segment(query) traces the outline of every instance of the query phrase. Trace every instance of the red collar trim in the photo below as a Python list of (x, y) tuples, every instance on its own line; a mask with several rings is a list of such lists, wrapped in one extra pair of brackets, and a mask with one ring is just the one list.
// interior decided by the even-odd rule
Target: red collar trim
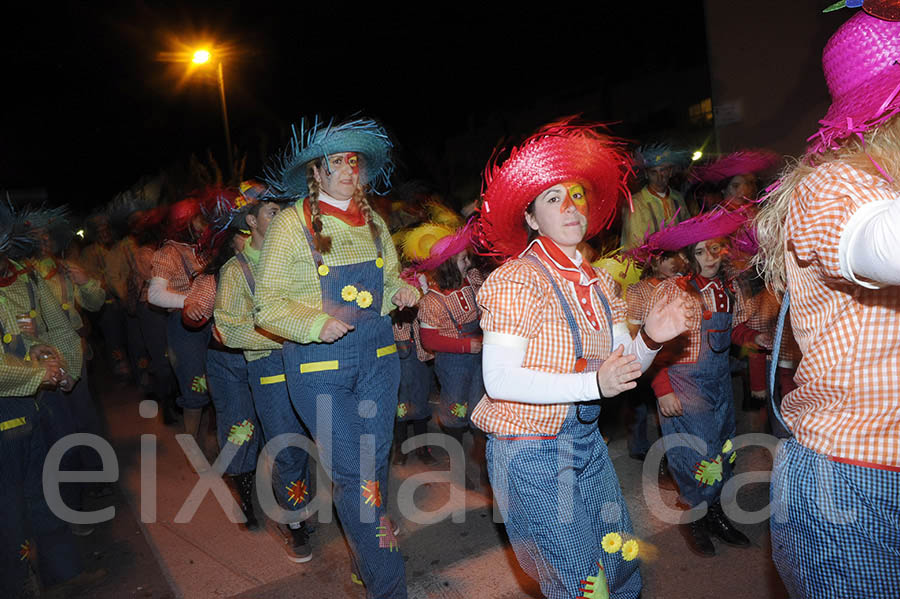
[[(340, 220), (350, 226), (355, 227), (362, 226), (366, 224), (365, 218), (357, 202), (351, 200), (347, 210), (342, 210), (324, 202), (319, 202), (320, 213), (323, 215), (331, 216)], [(308, 198), (303, 203), (303, 210), (306, 223), (308, 228), (312, 231), (311, 214)]]
[[(542, 257), (562, 276), (567, 280), (579, 285), (589, 286), (598, 281), (598, 277), (586, 260), (582, 261), (580, 268), (576, 266), (572, 260), (551, 239), (541, 236), (534, 240), (526, 249), (523, 255), (530, 250)], [(582, 272), (587, 279), (587, 283), (582, 284)]]
[(7, 260), (7, 266), (12, 272), (8, 275), (4, 277), (0, 277), (0, 287), (7, 287), (14, 283), (18, 279), (19, 275), (24, 273), (28, 270), (24, 268), (17, 268), (15, 264)]

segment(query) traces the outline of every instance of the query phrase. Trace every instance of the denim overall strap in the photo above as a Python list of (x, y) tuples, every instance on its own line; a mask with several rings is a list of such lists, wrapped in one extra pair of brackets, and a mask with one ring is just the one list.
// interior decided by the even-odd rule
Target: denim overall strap
[[(324, 260), (320, 252), (316, 248), (313, 237), (308, 227), (304, 226), (302, 228), (312, 254), (313, 259), (317, 269), (324, 265)], [(378, 258), (383, 258), (383, 245), (380, 236), (373, 239), (376, 249)]]
[[(578, 372), (579, 361), (586, 365), (579, 372), (595, 370), (602, 364), (602, 360), (585, 360), (581, 336), (570, 305), (545, 265), (534, 255), (530, 255), (526, 258), (538, 266), (552, 286), (563, 310), (572, 336), (576, 359), (576, 367), (574, 371)], [(593, 402), (583, 402), (576, 405), (575, 412), (577, 420), (582, 424), (592, 424), (599, 421), (600, 411), (600, 400)], [(605, 298), (598, 291), (598, 296), (603, 304), (608, 317), (610, 340), (610, 351), (612, 351), (612, 321), (611, 312)], [(584, 419), (580, 413), (583, 408), (594, 414), (593, 418)]]
[(790, 428), (788, 427), (781, 414), (780, 406), (776, 404), (774, 391), (780, 348), (784, 330), (785, 321), (790, 304), (790, 297), (789, 290), (786, 289), (778, 317), (774, 338), (768, 375), (768, 382), (771, 407), (773, 413), (786, 431), (790, 432)]
[(661, 425), (665, 439), (678, 440), (671, 435), (693, 435), (703, 440), (706, 446), (705, 454), (686, 446), (666, 447), (671, 471), (678, 485), (682, 500), (693, 508), (705, 502), (711, 504), (718, 500), (723, 485), (731, 477), (731, 465), (736, 456), (731, 439), (735, 432), (735, 426), (729, 355), (732, 315), (728, 312), (705, 312), (701, 320), (701, 345), (697, 363), (672, 364), (668, 369), (669, 381), (683, 408), (683, 416), (661, 417)]
[(8, 354), (13, 355), (23, 360), (27, 354), (23, 338), (21, 334), (8, 334), (3, 326), (2, 319), (0, 319), (0, 338), (3, 344), (4, 352)]
[(477, 319), (473, 321), (460, 325), (449, 308), (446, 304), (446, 300), (440, 303), (456, 328), (458, 332), (467, 337), (476, 334), (480, 329), (480, 323)]
[(613, 321), (611, 309), (608, 301), (603, 292), (599, 289), (599, 285), (595, 284), (593, 288), (602, 306), (603, 306), (610, 332), (610, 352), (612, 352), (614, 348), (613, 346), (614, 342), (613, 337)]
[(236, 254), (237, 261), (242, 271), (251, 293), (251, 294), (255, 294), (255, 279), (246, 258), (242, 252)]
[(195, 279), (198, 273), (197, 273), (191, 269), (186, 260), (183, 253), (179, 249), (178, 253), (182, 263), (185, 272), (188, 278), (191, 283)]

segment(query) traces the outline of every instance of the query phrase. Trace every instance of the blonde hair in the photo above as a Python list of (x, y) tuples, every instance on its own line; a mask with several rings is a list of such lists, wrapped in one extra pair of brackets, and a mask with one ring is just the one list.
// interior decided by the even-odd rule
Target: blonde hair
[(892, 186), (895, 190), (900, 190), (900, 116), (895, 116), (883, 125), (864, 134), (862, 140), (857, 136), (847, 138), (841, 147), (822, 154), (809, 155), (788, 165), (782, 173), (778, 187), (767, 197), (764, 205), (754, 220), (760, 247), (752, 263), (765, 281), (767, 287), (778, 297), (782, 297), (786, 288), (785, 252), (787, 242), (785, 228), (786, 220), (795, 191), (804, 178), (823, 165), (840, 162), (878, 178), (893, 179)]
[[(315, 246), (320, 253), (324, 254), (330, 251), (332, 244), (331, 237), (324, 235), (318, 198), (321, 187), (315, 177), (314, 169), (322, 165), (322, 159), (318, 159), (309, 163), (307, 170), (307, 181), (309, 192), (308, 198)], [(369, 228), (373, 241), (377, 240), (380, 234), (380, 230), (374, 219), (374, 212), (369, 202), (362, 184), (358, 183), (352, 197), (359, 207)]]

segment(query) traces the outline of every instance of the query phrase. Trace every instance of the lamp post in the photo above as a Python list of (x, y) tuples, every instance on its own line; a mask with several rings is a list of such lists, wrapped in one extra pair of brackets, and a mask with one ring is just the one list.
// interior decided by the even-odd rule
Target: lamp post
[[(234, 162), (227, 109), (224, 78), (223, 73), (223, 65), (220, 59), (217, 68), (217, 76), (220, 95), (223, 122), (226, 144), (229, 174), (233, 179), (234, 173)], [(192, 62), (196, 64), (205, 64), (210, 60), (211, 56), (210, 51), (203, 49), (199, 49), (194, 52)]]

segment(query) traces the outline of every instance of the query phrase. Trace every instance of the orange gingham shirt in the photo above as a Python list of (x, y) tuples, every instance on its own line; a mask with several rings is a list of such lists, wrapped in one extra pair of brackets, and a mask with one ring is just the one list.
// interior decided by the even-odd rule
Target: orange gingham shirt
[[(574, 285), (563, 277), (557, 269), (562, 266), (544, 252), (540, 240), (536, 240), (521, 257), (506, 262), (489, 275), (478, 294), (478, 302), (482, 309), (481, 327), (483, 331), (501, 333), (523, 337), (529, 340), (522, 367), (546, 372), (573, 373), (576, 358), (571, 334), (561, 305), (550, 283), (539, 269), (523, 256), (530, 254), (537, 255), (547, 267), (571, 307), (581, 333), (584, 358), (604, 359), (608, 356), (611, 340), (604, 309), (591, 291), (589, 306), (578, 302)], [(535, 405), (509, 401), (485, 396), (472, 412), (471, 421), (486, 433), (504, 435), (557, 435), (566, 417), (569, 404)], [(614, 278), (605, 271), (586, 266), (594, 272), (594, 279), (610, 303), (614, 325), (624, 325), (626, 308), (624, 301), (616, 295)]]
[[(216, 290), (214, 276), (200, 274), (206, 264), (206, 260), (196, 254), (195, 246), (169, 240), (165, 242), (163, 246), (154, 253), (152, 260), (152, 277), (167, 279), (169, 291), (187, 296), (190, 301), (199, 303), (207, 317), (212, 315), (215, 300)], [(184, 263), (192, 270), (195, 278), (191, 280), (185, 270)], [(181, 256), (185, 259), (183, 263)]]
[(654, 292), (661, 282), (660, 280), (653, 277), (648, 277), (637, 282), (628, 287), (626, 297), (628, 322), (633, 325), (642, 325), (651, 307), (651, 300)]
[[(671, 342), (681, 350), (673, 361), (668, 361), (668, 364), (696, 363), (699, 358), (701, 343), (701, 321), (703, 313), (703, 307), (697, 297), (695, 288), (689, 284), (689, 295), (692, 304), (687, 321), (688, 331), (679, 338), (679, 342)], [(719, 301), (717, 305), (717, 281), (710, 281), (701, 287), (701, 297), (708, 310), (716, 312), (727, 312), (730, 308), (730, 302), (727, 296), (719, 293)], [(662, 301), (667, 302), (684, 293), (679, 287), (679, 281), (687, 277), (674, 277), (664, 281), (657, 286), (652, 297), (652, 302)], [(740, 286), (736, 281), (733, 285), (733, 294), (735, 298), (732, 316), (732, 329), (748, 320), (749, 316), (748, 306)]]
[(843, 228), (858, 207), (869, 202), (898, 198), (887, 182), (843, 164), (833, 163), (822, 166), (802, 180), (794, 192), (786, 221), (786, 269), (791, 298), (790, 316), (794, 335), (803, 354), (795, 378), (798, 388), (784, 398), (781, 411), (799, 443), (820, 454), (890, 466), (900, 466), (900, 289), (896, 285), (877, 290), (864, 288), (841, 278), (838, 259), (838, 245)]
[(464, 337), (451, 319), (450, 314), (460, 326), (478, 320), (480, 313), (476, 299), (476, 295), (483, 282), (483, 277), (477, 269), (471, 269), (467, 274), (465, 283), (460, 289), (448, 292), (441, 291), (434, 287), (430, 288), (419, 302), (418, 320), (428, 327), (438, 330), (442, 336), (458, 339)]

